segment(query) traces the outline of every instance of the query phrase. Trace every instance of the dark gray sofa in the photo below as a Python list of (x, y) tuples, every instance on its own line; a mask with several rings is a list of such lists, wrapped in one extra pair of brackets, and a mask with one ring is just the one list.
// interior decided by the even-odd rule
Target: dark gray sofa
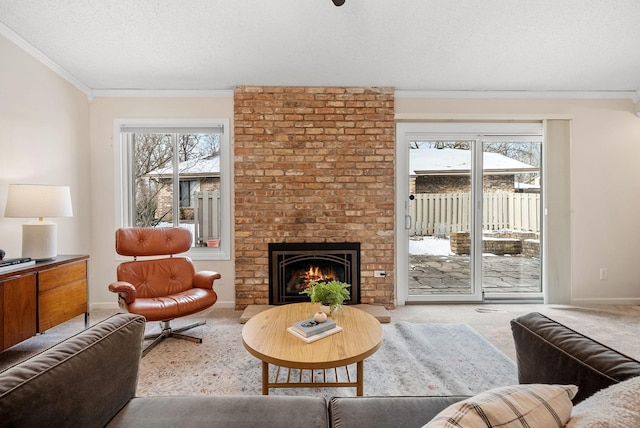
[[(208, 396), (135, 397), (145, 320), (141, 316), (120, 313), (5, 371), (0, 373), (0, 427), (182, 427), (285, 427), (289, 428), (338, 427), (420, 427), (430, 420), (441, 410), (466, 397), (334, 397), (327, 402), (323, 397), (243, 396), (212, 397)], [(514, 330), (519, 361), (526, 365), (526, 371), (533, 373), (550, 367), (546, 357), (536, 360), (535, 355), (545, 356), (554, 348), (556, 337), (538, 329), (540, 314), (517, 320)], [(640, 375), (640, 363), (629, 358), (623, 377)], [(548, 324), (545, 328), (564, 332), (565, 326)], [(593, 341), (584, 337), (573, 337), (590, 347)], [(575, 360), (575, 364), (582, 366), (590, 362)], [(566, 369), (558, 364), (552, 372)], [(523, 353), (532, 353), (530, 358), (525, 358)], [(544, 379), (551, 381), (551, 374)]]
[(540, 383), (571, 384), (579, 386), (578, 392), (572, 401), (577, 404), (601, 390), (640, 375), (640, 362), (563, 325), (542, 314), (533, 312), (511, 320), (511, 327), (515, 343), (519, 383), (524, 384)]

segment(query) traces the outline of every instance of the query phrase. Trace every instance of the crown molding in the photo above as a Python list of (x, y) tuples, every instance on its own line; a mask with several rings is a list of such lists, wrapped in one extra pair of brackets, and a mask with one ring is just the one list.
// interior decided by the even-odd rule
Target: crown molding
[(566, 99), (630, 99), (637, 103), (640, 91), (473, 91), (469, 90), (451, 91), (424, 91), (402, 90), (395, 90), (395, 98), (428, 98), (432, 99), (437, 98), (441, 99), (445, 98), (456, 99), (514, 99), (518, 98), (523, 99), (529, 98)]
[(0, 22), (0, 35), (2, 35), (35, 58), (82, 92), (91, 100), (92, 96), (92, 90), (71, 74), (61, 67), (38, 49), (4, 24)]
[(540, 113), (524, 114), (488, 114), (466, 113), (397, 113), (393, 116), (396, 123), (408, 122), (431, 121), (466, 121), (470, 122), (481, 121), (522, 121), (528, 121), (537, 122), (545, 120), (573, 120), (573, 116), (569, 114)]
[[(24, 50), (86, 95), (90, 101), (96, 96), (105, 97), (233, 97), (234, 89), (222, 90), (157, 90), (135, 89), (93, 89), (87, 86), (52, 60), (45, 54), (0, 21), (0, 34)], [(637, 105), (640, 101), (640, 90), (631, 91), (497, 91), (451, 90), (447, 91), (409, 90), (395, 90), (395, 98), (426, 98), (479, 99), (484, 98), (488, 99), (531, 98), (566, 99), (630, 99)]]
[(227, 90), (156, 90), (134, 89), (94, 89), (92, 92), (93, 97), (210, 97), (231, 98), (235, 95), (233, 89)]

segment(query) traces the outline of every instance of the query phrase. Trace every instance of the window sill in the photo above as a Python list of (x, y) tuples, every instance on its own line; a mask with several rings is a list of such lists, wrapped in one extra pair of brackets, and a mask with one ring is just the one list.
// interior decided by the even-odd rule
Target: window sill
[[(230, 254), (222, 248), (191, 248), (188, 252), (176, 254), (179, 256), (184, 256), (188, 257), (193, 261), (203, 261), (220, 260), (225, 261), (231, 260)], [(120, 262), (125, 261), (131, 261), (133, 257), (129, 257), (120, 255), (116, 255), (116, 261)], [(145, 256), (140, 256), (137, 260), (146, 260), (158, 258), (159, 257)]]
[(230, 260), (231, 258), (229, 253), (222, 248), (216, 248), (196, 247), (189, 250), (189, 251), (182, 254), (190, 257), (193, 261), (208, 260)]

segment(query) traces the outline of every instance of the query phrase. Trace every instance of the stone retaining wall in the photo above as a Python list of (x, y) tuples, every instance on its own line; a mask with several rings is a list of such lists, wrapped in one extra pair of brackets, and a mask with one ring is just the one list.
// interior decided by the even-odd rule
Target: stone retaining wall
[[(504, 232), (485, 232), (483, 235), (483, 252), (499, 255), (511, 254), (512, 255), (521, 254), (528, 257), (540, 257), (540, 245), (537, 233), (533, 232), (513, 231), (506, 231)], [(470, 236), (469, 232), (450, 232), (450, 241), (451, 251), (455, 254), (470, 254), (471, 246)]]
[(539, 239), (523, 239), (522, 251), (523, 250), (522, 254), (527, 257), (540, 257), (540, 243)]

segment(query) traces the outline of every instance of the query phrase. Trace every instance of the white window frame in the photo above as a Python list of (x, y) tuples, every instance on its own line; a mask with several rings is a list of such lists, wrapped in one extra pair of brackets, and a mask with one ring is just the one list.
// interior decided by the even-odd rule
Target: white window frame
[[(231, 177), (229, 119), (167, 119), (145, 118), (118, 118), (114, 120), (113, 135), (114, 159), (114, 184), (115, 228), (128, 227), (128, 208), (132, 197), (129, 182), (130, 178), (125, 176), (129, 160), (125, 142), (121, 137), (121, 128), (126, 127), (144, 127), (148, 128), (161, 127), (193, 128), (214, 127), (223, 127), (223, 132), (220, 136), (220, 196), (221, 202), (220, 247), (193, 247), (185, 254), (194, 260), (231, 260), (231, 252)], [(126, 205), (124, 201), (130, 201)]]

